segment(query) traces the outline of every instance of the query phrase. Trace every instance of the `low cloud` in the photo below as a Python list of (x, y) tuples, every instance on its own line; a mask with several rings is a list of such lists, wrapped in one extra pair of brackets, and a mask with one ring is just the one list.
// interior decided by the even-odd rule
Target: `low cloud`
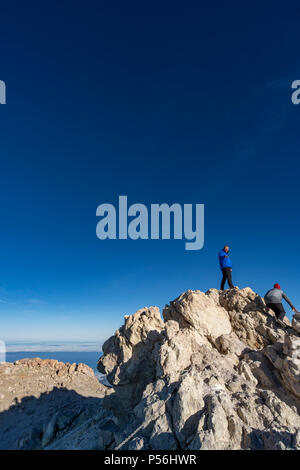
[(9, 352), (101, 352), (101, 344), (94, 342), (43, 342), (39, 343), (29, 342), (18, 342), (14, 343), (6, 344), (6, 351)]

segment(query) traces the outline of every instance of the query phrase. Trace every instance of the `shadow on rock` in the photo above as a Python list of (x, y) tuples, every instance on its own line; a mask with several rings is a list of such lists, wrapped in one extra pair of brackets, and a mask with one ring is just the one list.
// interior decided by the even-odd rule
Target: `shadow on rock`
[[(63, 438), (67, 432), (88, 421), (95, 419), (99, 424), (105, 416), (105, 411), (102, 412), (102, 399), (94, 397), (85, 397), (72, 390), (54, 387), (50, 392), (41, 394), (39, 398), (32, 396), (26, 396), (19, 402), (17, 402), (8, 409), (0, 414), (0, 436), (1, 434), (0, 447), (1, 450), (20, 449), (43, 449), (54, 440)], [(89, 444), (89, 448), (98, 448), (97, 440), (101, 432), (99, 426), (99, 434), (95, 433), (94, 442)]]

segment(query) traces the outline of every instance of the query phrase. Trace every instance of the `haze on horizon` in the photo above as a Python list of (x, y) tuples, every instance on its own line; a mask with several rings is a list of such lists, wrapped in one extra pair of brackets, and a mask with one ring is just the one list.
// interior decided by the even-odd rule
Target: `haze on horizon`
[[(299, 275), (299, 137), (300, 107), (291, 102), (292, 82), (300, 79), (298, 5), (293, 9), (280, 5), (260, 5), (259, 9), (237, 3), (218, 5), (183, 4), (178, 2), (158, 4), (89, 2), (84, 5), (63, 3), (59, 7), (40, 5), (31, 1), (19, 5), (19, 14), (15, 16), (14, 5), (2, 5), (2, 32), (6, 40), (1, 42), (1, 79), (6, 83), (7, 105), (0, 106), (1, 134), (1, 225), (0, 338), (7, 342), (104, 342), (123, 322), (123, 317), (145, 306), (158, 305), (160, 309), (187, 289), (219, 288), (221, 278), (217, 253), (226, 244), (230, 245), (233, 264), (233, 283), (240, 287), (250, 287), (262, 296), (277, 281), (300, 310)], [(205, 204), (205, 240), (203, 250), (185, 251), (182, 240), (100, 240), (96, 237), (96, 208), (102, 203), (117, 204), (118, 195), (128, 194), (128, 204)]]

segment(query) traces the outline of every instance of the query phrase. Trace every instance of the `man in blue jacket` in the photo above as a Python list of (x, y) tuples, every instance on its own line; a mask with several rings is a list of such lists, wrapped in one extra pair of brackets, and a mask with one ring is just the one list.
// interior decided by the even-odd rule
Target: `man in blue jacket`
[(221, 284), (221, 290), (224, 290), (224, 288), (226, 280), (228, 281), (229, 288), (234, 288), (234, 286), (232, 282), (232, 264), (229, 255), (228, 256), (229, 250), (229, 246), (226, 245), (219, 253), (219, 257), (220, 267), (222, 271), (223, 275), (222, 281)]

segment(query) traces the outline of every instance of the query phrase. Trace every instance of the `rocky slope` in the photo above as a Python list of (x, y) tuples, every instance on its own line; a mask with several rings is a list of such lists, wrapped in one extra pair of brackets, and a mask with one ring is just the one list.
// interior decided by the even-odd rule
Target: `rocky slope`
[(108, 374), (108, 379), (116, 391), (104, 399), (105, 406), (118, 418), (119, 429), (114, 435), (115, 442), (108, 448), (150, 449), (300, 449), (300, 358), (299, 315), (294, 316), (292, 327), (286, 319), (286, 327), (279, 326), (274, 317), (265, 312), (263, 300), (249, 288), (241, 289), (237, 288), (223, 292), (213, 289), (204, 294), (199, 291), (188, 291), (166, 306), (163, 312), (164, 323), (156, 307), (146, 308), (125, 319), (125, 323), (103, 346), (104, 355), (100, 358), (98, 367), (101, 372)]
[[(37, 358), (33, 359), (24, 359), (11, 363), (0, 363), (0, 449), (39, 449), (46, 448), (52, 441), (58, 441), (72, 432), (76, 439), (66, 442), (65, 447), (73, 448), (73, 444), (82, 448), (98, 448), (101, 431), (97, 429), (100, 422), (102, 426), (106, 423), (108, 414), (101, 405), (103, 397), (107, 394), (112, 393), (112, 389), (100, 384), (91, 368), (84, 364), (67, 364), (53, 360), (43, 360)], [(87, 425), (92, 422), (93, 428), (92, 433), (87, 432)]]
[(241, 289), (237, 288), (223, 292), (213, 289), (205, 293), (198, 291), (187, 291), (164, 308), (162, 321), (158, 307), (144, 308), (125, 318), (124, 325), (103, 344), (103, 354), (98, 363), (99, 371), (107, 375), (111, 388), (99, 384), (90, 368), (82, 365), (65, 365), (56, 361), (26, 360), (0, 366), (0, 428), (2, 448), (91, 449), (147, 449), (151, 450), (180, 449), (300, 449), (300, 315), (295, 315), (291, 324), (287, 319), (285, 328), (278, 324), (272, 315), (265, 312), (263, 300), (249, 288)]

